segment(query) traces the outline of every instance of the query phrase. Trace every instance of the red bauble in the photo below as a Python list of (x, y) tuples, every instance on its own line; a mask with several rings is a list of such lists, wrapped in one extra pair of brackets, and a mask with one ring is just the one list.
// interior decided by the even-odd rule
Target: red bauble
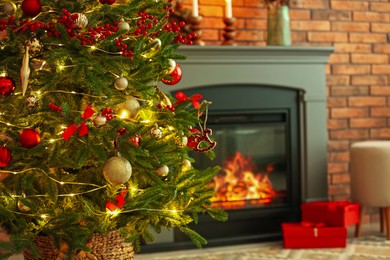
[(13, 79), (7, 76), (2, 76), (4, 77), (0, 77), (0, 95), (4, 97), (7, 96), (8, 96), (12, 93), (13, 93), (16, 87), (15, 88), (15, 83)]
[(170, 79), (162, 78), (162, 82), (168, 85), (174, 85), (178, 83), (181, 80), (182, 76), (182, 70), (180, 66), (176, 62), (176, 64), (175, 68), (171, 74), (168, 74), (172, 77)]
[(0, 147), (0, 167), (5, 167), (11, 162), (12, 158), (11, 152), (8, 148), (4, 147)]
[(34, 17), (38, 15), (41, 11), (42, 9), (42, 5), (40, 1), (38, 0), (23, 0), (21, 7), (22, 10), (24, 15), (30, 17)]
[(102, 4), (106, 4), (111, 5), (115, 3), (115, 0), (100, 0), (98, 1)]
[(19, 140), (23, 148), (32, 148), (39, 144), (40, 142), (40, 134), (36, 131), (33, 129), (24, 129), (21, 133), (19, 137)]

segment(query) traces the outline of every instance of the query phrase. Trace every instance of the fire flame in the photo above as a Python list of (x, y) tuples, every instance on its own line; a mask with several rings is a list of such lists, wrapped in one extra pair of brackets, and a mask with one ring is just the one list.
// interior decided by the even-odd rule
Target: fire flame
[(225, 208), (233, 208), (244, 207), (247, 203), (256, 204), (267, 204), (271, 202), (273, 197), (276, 193), (272, 187), (272, 183), (268, 176), (274, 169), (273, 163), (270, 163), (266, 166), (265, 173), (254, 173), (256, 167), (250, 156), (244, 157), (240, 152), (236, 152), (232, 159), (225, 161), (226, 166), (222, 170), (223, 174), (219, 174), (214, 177), (214, 182), (213, 182), (215, 194), (214, 198), (211, 199), (215, 205), (219, 205)]

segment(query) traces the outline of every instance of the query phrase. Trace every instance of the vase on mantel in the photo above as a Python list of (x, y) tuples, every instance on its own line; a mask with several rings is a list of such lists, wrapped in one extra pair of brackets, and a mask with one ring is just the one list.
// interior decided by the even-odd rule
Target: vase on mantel
[(267, 45), (291, 46), (291, 32), (290, 28), (289, 7), (287, 4), (280, 3), (280, 1), (269, 1), (267, 4), (267, 12), (268, 16), (267, 23)]

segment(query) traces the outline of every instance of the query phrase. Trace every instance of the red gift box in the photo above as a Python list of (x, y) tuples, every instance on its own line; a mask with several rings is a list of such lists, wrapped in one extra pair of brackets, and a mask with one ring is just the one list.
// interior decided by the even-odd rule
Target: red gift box
[(283, 239), (283, 244), (284, 248), (337, 248), (346, 247), (347, 235), (347, 231), (346, 227), (329, 227), (319, 224), (307, 225), (311, 222), (302, 222), (300, 223), (282, 223)]
[(360, 205), (357, 203), (353, 203), (346, 201), (340, 201), (336, 202), (312, 202), (306, 203), (301, 205), (302, 215), (302, 221), (313, 222), (320, 222), (324, 223), (328, 226), (339, 226), (345, 227), (350, 225), (354, 225), (359, 223), (359, 215)]

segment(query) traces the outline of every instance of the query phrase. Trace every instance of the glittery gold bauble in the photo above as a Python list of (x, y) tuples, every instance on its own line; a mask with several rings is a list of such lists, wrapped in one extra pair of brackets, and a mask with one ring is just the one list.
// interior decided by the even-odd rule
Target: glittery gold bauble
[(168, 166), (164, 165), (160, 167), (156, 170), (157, 174), (158, 175), (162, 177), (164, 177), (168, 175), (169, 171), (169, 170)]
[(132, 168), (130, 163), (124, 158), (119, 156), (115, 156), (108, 159), (103, 168), (103, 174), (106, 180), (113, 185), (118, 185), (126, 183), (130, 178), (132, 173)]
[(192, 164), (191, 163), (188, 159), (184, 159), (182, 165), (182, 170), (185, 171), (190, 170), (192, 168)]
[(153, 127), (155, 128), (152, 128), (150, 132), (153, 137), (157, 139), (161, 139), (163, 135), (162, 130), (157, 127)]
[(116, 112), (120, 118), (126, 119), (135, 118), (139, 110), (140, 106), (140, 105), (139, 101), (135, 98), (131, 96), (128, 96), (124, 102), (118, 105), (117, 110), (117, 112)]
[(77, 13), (78, 15), (78, 17), (75, 22), (76, 27), (81, 29), (85, 28), (88, 24), (88, 20), (87, 16), (81, 13)]
[(180, 147), (184, 147), (187, 146), (188, 140), (189, 139), (185, 136), (181, 136), (180, 138), (178, 135), (175, 139), (175, 143)]
[(128, 84), (128, 80), (124, 77), (123, 76), (121, 77), (117, 77), (119, 78), (115, 79), (114, 84), (115, 88), (119, 90), (123, 90), (127, 88)]
[(17, 5), (16, 7), (15, 3), (11, 2), (7, 2), (5, 3), (4, 4), (4, 13), (8, 15), (11, 15), (15, 13), (17, 9)]
[(22, 201), (18, 200), (17, 205), (19, 210), (25, 212), (29, 211), (31, 208), (25, 205), (24, 204)]

